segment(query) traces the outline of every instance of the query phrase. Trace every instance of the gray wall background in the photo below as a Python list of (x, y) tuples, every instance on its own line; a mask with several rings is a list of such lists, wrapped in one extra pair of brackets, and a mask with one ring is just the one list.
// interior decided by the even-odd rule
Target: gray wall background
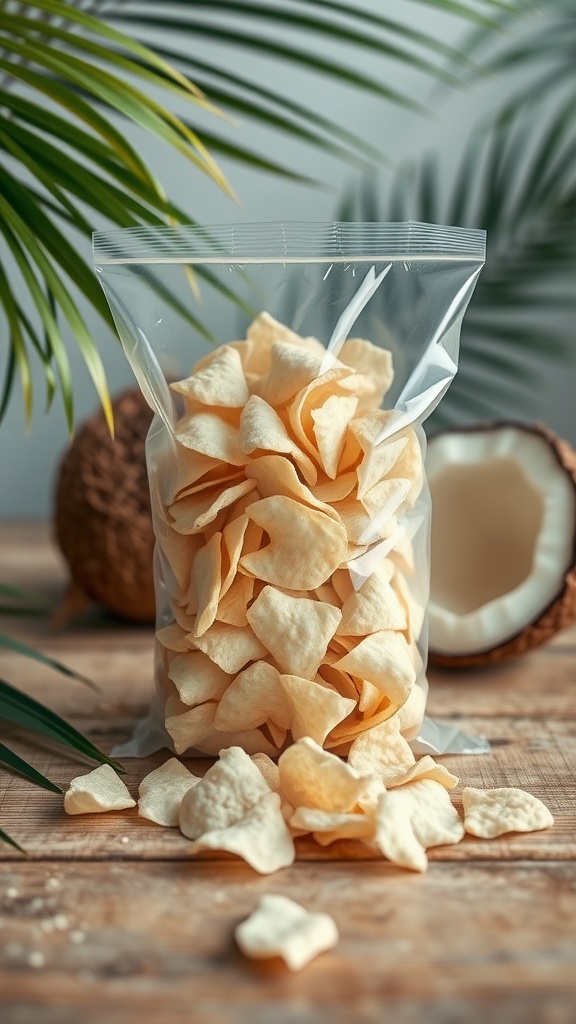
[[(426, 120), (358, 91), (343, 87), (309, 73), (233, 49), (210, 45), (205, 52), (233, 70), (254, 73), (303, 104), (313, 95), (315, 107), (343, 123), (399, 161), (431, 149), (442, 153), (448, 181), (472, 122), (484, 112), (493, 109), (510, 88), (510, 81), (491, 80), (472, 89), (453, 94), (432, 86), (430, 80), (402, 66), (372, 55), (362, 55), (362, 70), (426, 101), (435, 112)], [(321, 153), (303, 148), (288, 137), (273, 136), (247, 121), (236, 128), (246, 145), (327, 183), (325, 190), (311, 189), (257, 173), (226, 160), (219, 161), (241, 202), (237, 206), (182, 159), (135, 129), (129, 134), (161, 178), (174, 199), (203, 223), (244, 222), (282, 219), (333, 220), (340, 190), (355, 176), (350, 168)], [(19, 394), (15, 395), (0, 431), (0, 518), (33, 518), (49, 516), (57, 465), (69, 441), (58, 397), (50, 414), (43, 415), (43, 379), (35, 374), (35, 414), (27, 433)], [(576, 369), (564, 369), (542, 382), (541, 393), (535, 397), (535, 414), (576, 444)], [(382, 13), (405, 19), (451, 44), (462, 39), (464, 23), (407, 0), (380, 3)], [(112, 392), (133, 384), (133, 377), (117, 340), (87, 311), (87, 320), (99, 342)], [(70, 337), (69, 349), (74, 373), (77, 423), (96, 408), (97, 401), (91, 382)], [(85, 258), (91, 259), (89, 244), (83, 241), (78, 244)], [(0, 336), (0, 358), (4, 363), (5, 337)], [(330, 46), (333, 55), (344, 56), (340, 46)]]

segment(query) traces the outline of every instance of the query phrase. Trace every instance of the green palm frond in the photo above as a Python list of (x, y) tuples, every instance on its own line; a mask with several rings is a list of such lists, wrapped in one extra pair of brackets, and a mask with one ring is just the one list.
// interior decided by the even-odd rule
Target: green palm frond
[(375, 220), (419, 220), (486, 228), (488, 233), (487, 260), (464, 320), (459, 374), (430, 423), (431, 430), (452, 423), (505, 415), (521, 417), (533, 405), (551, 360), (575, 360), (576, 350), (572, 318), (559, 316), (560, 311), (576, 312), (576, 292), (573, 285), (576, 260), (576, 112), (569, 119), (567, 106), (560, 109), (541, 135), (533, 133), (534, 111), (501, 116), (491, 128), (473, 132), (448, 191), (440, 157), (427, 155), (419, 164), (407, 166), (396, 178), (386, 199), (381, 199), (375, 179), (365, 181), (359, 190), (353, 189), (345, 196), (338, 216), (344, 219)]
[[(41, 703), (20, 691), (4, 680), (0, 679), (0, 720), (9, 721), (35, 734), (55, 741), (101, 764), (109, 764), (118, 772), (124, 771), (120, 765), (109, 758), (81, 733)], [(49, 609), (40, 597), (24, 589), (6, 584), (0, 584), (0, 614), (29, 615), (47, 616)], [(91, 680), (61, 662), (10, 636), (0, 632), (0, 647), (33, 660), (56, 671), (67, 678), (78, 680), (93, 689), (98, 689)], [(55, 793), (62, 793), (58, 786), (3, 743), (0, 743), (0, 766), (19, 774), (35, 785)], [(0, 828), (0, 839), (21, 850), (19, 844)]]
[[(576, 98), (576, 83), (574, 77), (574, 67), (576, 59), (576, 10), (573, 0), (541, 0), (538, 4), (526, 0), (525, 7), (527, 15), (523, 32), (510, 33), (511, 15), (504, 11), (500, 17), (502, 32), (499, 36), (484, 26), (479, 26), (463, 41), (462, 54), (482, 68), (481, 74), (499, 75), (529, 71), (529, 79), (524, 78), (520, 87), (514, 86), (504, 108), (505, 112), (512, 113), (534, 102), (540, 102), (545, 95), (561, 94), (567, 90)], [(472, 80), (475, 73), (471, 67), (465, 74)], [(451, 61), (449, 66), (454, 69), (462, 64)]]
[[(70, 430), (74, 421), (73, 382), (64, 334), (71, 333), (83, 356), (111, 425), (111, 409), (102, 362), (85, 320), (86, 303), (110, 326), (110, 313), (90, 267), (77, 249), (89, 236), (93, 225), (105, 220), (119, 227), (192, 221), (194, 211), (183, 211), (170, 201), (119, 123), (125, 118), (187, 158), (192, 166), (230, 194), (230, 189), (214, 159), (213, 152), (264, 172), (310, 185), (310, 176), (246, 145), (230, 117), (248, 119), (274, 134), (283, 133), (305, 146), (318, 148), (357, 167), (372, 165), (384, 155), (336, 119), (320, 114), (312, 102), (306, 106), (268, 83), (260, 72), (232, 73), (221, 60), (206, 55), (204, 42), (271, 58), (294, 69), (320, 72), (323, 76), (414, 110), (423, 110), (420, 99), (362, 71), (363, 53), (373, 53), (448, 85), (460, 85), (463, 69), (476, 70), (473, 61), (439, 39), (369, 8), (350, 7), (341, 0), (211, 0), (203, 3), (187, 0), (164, 5), (141, 0), (6, 0), (0, 4), (0, 237), (5, 244), (0, 264), (0, 306), (4, 315), (7, 346), (0, 391), (0, 420), (19, 380), (27, 419), (33, 411), (32, 362), (39, 361), (46, 382), (46, 407), (60, 392)], [(497, 28), (503, 10), (512, 16), (521, 6), (512, 0), (415, 0), (488, 29)], [(165, 48), (147, 45), (161, 34)], [(330, 45), (340, 46), (343, 57), (332, 57)], [(19, 300), (23, 286), (29, 301)]]

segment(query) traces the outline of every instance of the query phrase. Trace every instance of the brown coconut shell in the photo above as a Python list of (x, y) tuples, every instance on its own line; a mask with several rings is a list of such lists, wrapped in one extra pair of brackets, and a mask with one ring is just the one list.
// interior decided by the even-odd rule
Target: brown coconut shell
[(117, 396), (113, 402), (115, 437), (111, 437), (101, 410), (82, 424), (61, 462), (56, 485), (54, 522), (56, 539), (70, 567), (71, 581), (68, 591), (55, 615), (56, 623), (62, 623), (80, 611), (91, 601), (97, 602), (119, 617), (136, 622), (153, 622), (155, 615), (153, 568), (154, 539), (145, 456), (145, 440), (153, 414), (138, 389), (131, 389)]
[[(535, 618), (508, 640), (490, 649), (462, 655), (448, 655), (429, 649), (429, 664), (448, 669), (453, 669), (484, 666), (521, 655), (549, 641), (556, 633), (576, 622), (576, 522), (573, 526), (573, 540), (570, 564), (565, 569), (557, 595)], [(537, 435), (545, 441), (572, 485), (576, 496), (576, 452), (568, 442), (541, 423), (530, 425), (509, 421), (496, 422), (465, 426), (453, 431), (442, 431), (432, 436), (449, 433), (469, 433), (509, 428)]]

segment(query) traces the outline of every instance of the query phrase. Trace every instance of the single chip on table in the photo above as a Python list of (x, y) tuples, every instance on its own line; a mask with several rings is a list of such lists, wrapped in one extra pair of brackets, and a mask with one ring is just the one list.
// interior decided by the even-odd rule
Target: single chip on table
[(376, 815), (375, 842), (386, 858), (400, 866), (422, 872), (427, 869), (426, 849), (433, 846), (458, 843), (464, 837), (464, 827), (445, 787), (432, 779), (422, 779), (385, 792), (379, 799)]
[(72, 815), (90, 813), (97, 813), (134, 807), (137, 803), (132, 798), (126, 786), (110, 765), (104, 764), (88, 773), (72, 779), (64, 798), (64, 809), (67, 814)]
[(282, 672), (307, 678), (313, 679), (325, 654), (330, 640), (338, 628), (341, 618), (340, 610), (324, 602), (290, 596), (271, 586), (266, 586), (248, 610), (247, 618), (255, 634), (266, 647), (279, 666)]
[(554, 822), (552, 814), (543, 802), (533, 795), (518, 788), (506, 787), (483, 790), (467, 786), (463, 791), (462, 796), (464, 812), (464, 825), (466, 832), (481, 838), (494, 838), (508, 832), (532, 832), (552, 826)]
[(340, 939), (333, 918), (323, 913), (312, 913), (285, 896), (266, 894), (260, 898), (258, 905), (250, 917), (235, 928), (235, 937), (239, 948), (247, 956), (258, 960), (280, 956), (292, 971), (298, 971), (320, 953), (334, 947)]
[(139, 784), (139, 791), (138, 812), (141, 816), (161, 825), (172, 827), (177, 827), (179, 823), (180, 804), (186, 792), (191, 788), (199, 783), (200, 779), (192, 774), (182, 763), (175, 758), (170, 758), (164, 764), (147, 775)]

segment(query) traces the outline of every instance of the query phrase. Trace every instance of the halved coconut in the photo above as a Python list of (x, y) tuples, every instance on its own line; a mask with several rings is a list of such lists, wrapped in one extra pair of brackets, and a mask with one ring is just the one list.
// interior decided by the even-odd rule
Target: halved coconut
[(430, 661), (449, 667), (480, 665), (516, 655), (548, 640), (556, 632), (576, 619), (576, 451), (544, 427), (500, 422), (441, 433), (430, 438), (426, 465), (432, 500), (431, 593), (429, 611)]

